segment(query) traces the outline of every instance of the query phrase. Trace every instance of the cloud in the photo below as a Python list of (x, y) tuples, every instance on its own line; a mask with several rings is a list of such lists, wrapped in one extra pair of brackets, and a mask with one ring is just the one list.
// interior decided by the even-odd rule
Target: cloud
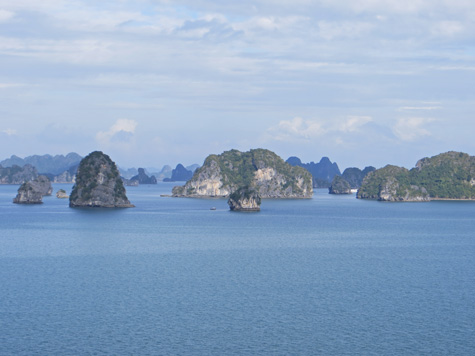
[(397, 123), (393, 127), (393, 131), (396, 136), (401, 140), (406, 141), (413, 141), (419, 138), (426, 136), (431, 136), (431, 132), (424, 126), (436, 120), (435, 119), (427, 118), (413, 117), (411, 118), (402, 118), (398, 119)]
[(14, 17), (15, 14), (13, 12), (1, 9), (0, 10), (0, 23), (5, 22), (9, 20)]
[[(366, 116), (349, 116), (343, 119), (322, 121), (310, 120), (305, 120), (299, 117), (297, 117), (291, 120), (282, 120), (276, 125), (271, 127), (267, 130), (267, 134), (274, 140), (280, 141), (309, 140), (325, 135), (330, 136), (336, 136), (341, 134), (354, 133), (359, 132), (364, 126), (373, 121), (372, 117)], [(341, 138), (337, 136), (336, 140), (341, 140)]]
[(8, 136), (13, 136), (17, 135), (17, 130), (9, 128), (7, 129), (1, 130), (0, 133), (4, 134)]
[(360, 128), (368, 123), (373, 121), (372, 117), (366, 116), (350, 116), (348, 119), (339, 126), (339, 130), (345, 132), (354, 132), (359, 130)]
[(432, 26), (432, 31), (433, 35), (437, 36), (450, 37), (454, 36), (460, 33), (464, 32), (464, 28), (463, 24), (458, 21), (441, 21)]
[(98, 132), (96, 135), (96, 140), (100, 143), (104, 145), (119, 144), (128, 144), (132, 142), (134, 137), (135, 130), (138, 124), (135, 120), (123, 119), (119, 119), (112, 125), (108, 131), (102, 132)]
[(418, 110), (423, 111), (427, 111), (438, 110), (442, 108), (441, 106), (404, 106), (406, 107), (402, 107), (398, 108), (398, 111), (414, 111)]
[(322, 126), (322, 124), (316, 121), (304, 120), (300, 117), (296, 117), (291, 120), (284, 120), (280, 121), (277, 125), (272, 127), (267, 130), (268, 135), (273, 139), (279, 141), (286, 141), (298, 139), (303, 139), (307, 140), (323, 135), (326, 131)]

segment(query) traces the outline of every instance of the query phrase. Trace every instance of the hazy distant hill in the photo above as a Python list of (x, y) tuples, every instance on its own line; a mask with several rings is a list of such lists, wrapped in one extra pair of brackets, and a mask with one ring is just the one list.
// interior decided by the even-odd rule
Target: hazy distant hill
[(82, 158), (81, 156), (76, 153), (70, 153), (65, 156), (63, 155), (56, 155), (54, 156), (46, 154), (47, 155), (35, 155), (22, 158), (14, 155), (9, 158), (2, 161), (0, 163), (3, 167), (11, 167), (15, 165), (22, 167), (27, 164), (34, 166), (40, 174), (43, 173), (48, 173), (53, 175), (57, 175), (61, 174), (69, 169), (73, 166), (78, 165)]
[(328, 157), (323, 157), (319, 163), (309, 162), (311, 163), (302, 163), (298, 157), (289, 157), (286, 162), (293, 166), (298, 166), (302, 167), (306, 169), (312, 174), (313, 180), (313, 188), (324, 188), (329, 187), (333, 179), (337, 175), (341, 175), (340, 170), (336, 162), (332, 163)]

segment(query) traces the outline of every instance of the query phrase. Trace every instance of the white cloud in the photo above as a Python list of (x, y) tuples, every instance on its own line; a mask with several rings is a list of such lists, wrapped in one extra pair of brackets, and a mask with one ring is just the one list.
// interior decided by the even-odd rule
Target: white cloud
[(362, 126), (374, 120), (368, 116), (350, 116), (342, 120), (331, 120), (325, 121), (305, 120), (299, 117), (297, 117), (291, 120), (282, 120), (277, 125), (272, 127), (267, 130), (267, 134), (274, 140), (281, 141), (289, 141), (302, 139), (307, 140), (313, 139), (325, 135), (330, 135), (337, 136), (341, 134), (358, 132)]
[(24, 84), (16, 83), (0, 83), (0, 89), (6, 89), (11, 88), (20, 87), (24, 86)]
[(351, 116), (337, 128), (340, 129), (338, 130), (345, 132), (353, 132), (358, 131), (360, 127), (374, 120), (371, 117), (367, 116)]
[(433, 35), (438, 36), (449, 37), (454, 36), (464, 31), (464, 27), (462, 23), (458, 21), (442, 21), (433, 25), (432, 30)]
[(442, 108), (441, 106), (406, 106), (398, 108), (398, 111), (427, 111), (438, 110)]
[(119, 119), (112, 125), (108, 131), (102, 132), (98, 132), (96, 135), (96, 140), (100, 143), (105, 145), (116, 144), (129, 144), (133, 139), (134, 134), (136, 128), (138, 124), (135, 120), (123, 119)]
[(1, 9), (0, 10), (0, 23), (3, 22), (5, 22), (9, 20), (15, 16), (14, 12), (9, 11)]
[(7, 135), (8, 136), (15, 136), (17, 134), (17, 130), (9, 128), (7, 129), (5, 129), (1, 131), (0, 132)]
[(412, 117), (410, 118), (402, 118), (398, 119), (397, 123), (393, 127), (393, 131), (396, 136), (400, 139), (404, 141), (413, 141), (419, 138), (432, 135), (431, 133), (425, 126), (428, 124), (436, 120), (435, 119), (429, 118)]
[(277, 125), (272, 127), (267, 130), (267, 132), (274, 140), (281, 141), (286, 141), (298, 139), (311, 139), (320, 136), (326, 132), (321, 123), (317, 122), (318, 121), (304, 120), (299, 117), (297, 117), (291, 120), (284, 120), (280, 121)]

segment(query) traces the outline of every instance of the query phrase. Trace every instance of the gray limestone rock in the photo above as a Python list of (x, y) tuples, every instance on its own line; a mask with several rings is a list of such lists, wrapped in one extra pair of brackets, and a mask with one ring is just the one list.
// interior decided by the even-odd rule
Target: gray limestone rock
[(82, 160), (79, 166), (75, 184), (70, 196), (70, 207), (94, 207), (117, 208), (134, 207), (127, 198), (126, 191), (118, 170), (114, 162), (105, 154), (99, 151), (94, 151)]
[(13, 202), (19, 204), (39, 204), (43, 203), (42, 197), (47, 195), (51, 195), (52, 191), (51, 181), (45, 176), (41, 175), (32, 181), (26, 182), (22, 184), (18, 190), (17, 196), (14, 198)]
[(235, 211), (260, 211), (261, 199), (258, 193), (254, 190), (248, 187), (244, 187), (237, 190), (229, 196), (228, 203), (230, 210)]

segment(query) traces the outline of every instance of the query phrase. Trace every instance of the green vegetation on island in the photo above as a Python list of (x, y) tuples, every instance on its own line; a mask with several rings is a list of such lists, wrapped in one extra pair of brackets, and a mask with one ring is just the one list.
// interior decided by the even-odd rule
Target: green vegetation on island
[(331, 185), (329, 188), (329, 194), (351, 194), (351, 187), (349, 183), (343, 178), (340, 176), (335, 176), (332, 181)]
[(214, 154), (207, 157), (202, 167), (196, 170), (193, 176), (184, 186), (173, 188), (173, 196), (209, 197), (228, 196), (239, 188), (247, 186), (257, 191), (260, 197), (265, 198), (311, 198), (313, 194), (311, 173), (301, 167), (293, 167), (273, 152), (265, 149), (254, 149), (247, 152), (241, 152), (237, 150), (226, 151), (219, 155)]
[(426, 201), (432, 199), (457, 199), (466, 200), (475, 199), (475, 157), (463, 153), (451, 151), (429, 158), (424, 158), (418, 161), (415, 168), (408, 170), (404, 168), (389, 165), (371, 173), (366, 176), (361, 187), (358, 192), (357, 197), (363, 199), (372, 199), (394, 201)]
[(99, 151), (95, 151), (90, 154), (81, 161), (79, 166), (75, 185), (70, 196), (70, 207), (133, 207), (126, 195), (126, 191), (116, 166), (109, 156)]
[(249, 212), (254, 211), (260, 211), (261, 198), (255, 190), (247, 186), (240, 188), (234, 192), (229, 196), (228, 203), (230, 210), (235, 211), (245, 211)]

